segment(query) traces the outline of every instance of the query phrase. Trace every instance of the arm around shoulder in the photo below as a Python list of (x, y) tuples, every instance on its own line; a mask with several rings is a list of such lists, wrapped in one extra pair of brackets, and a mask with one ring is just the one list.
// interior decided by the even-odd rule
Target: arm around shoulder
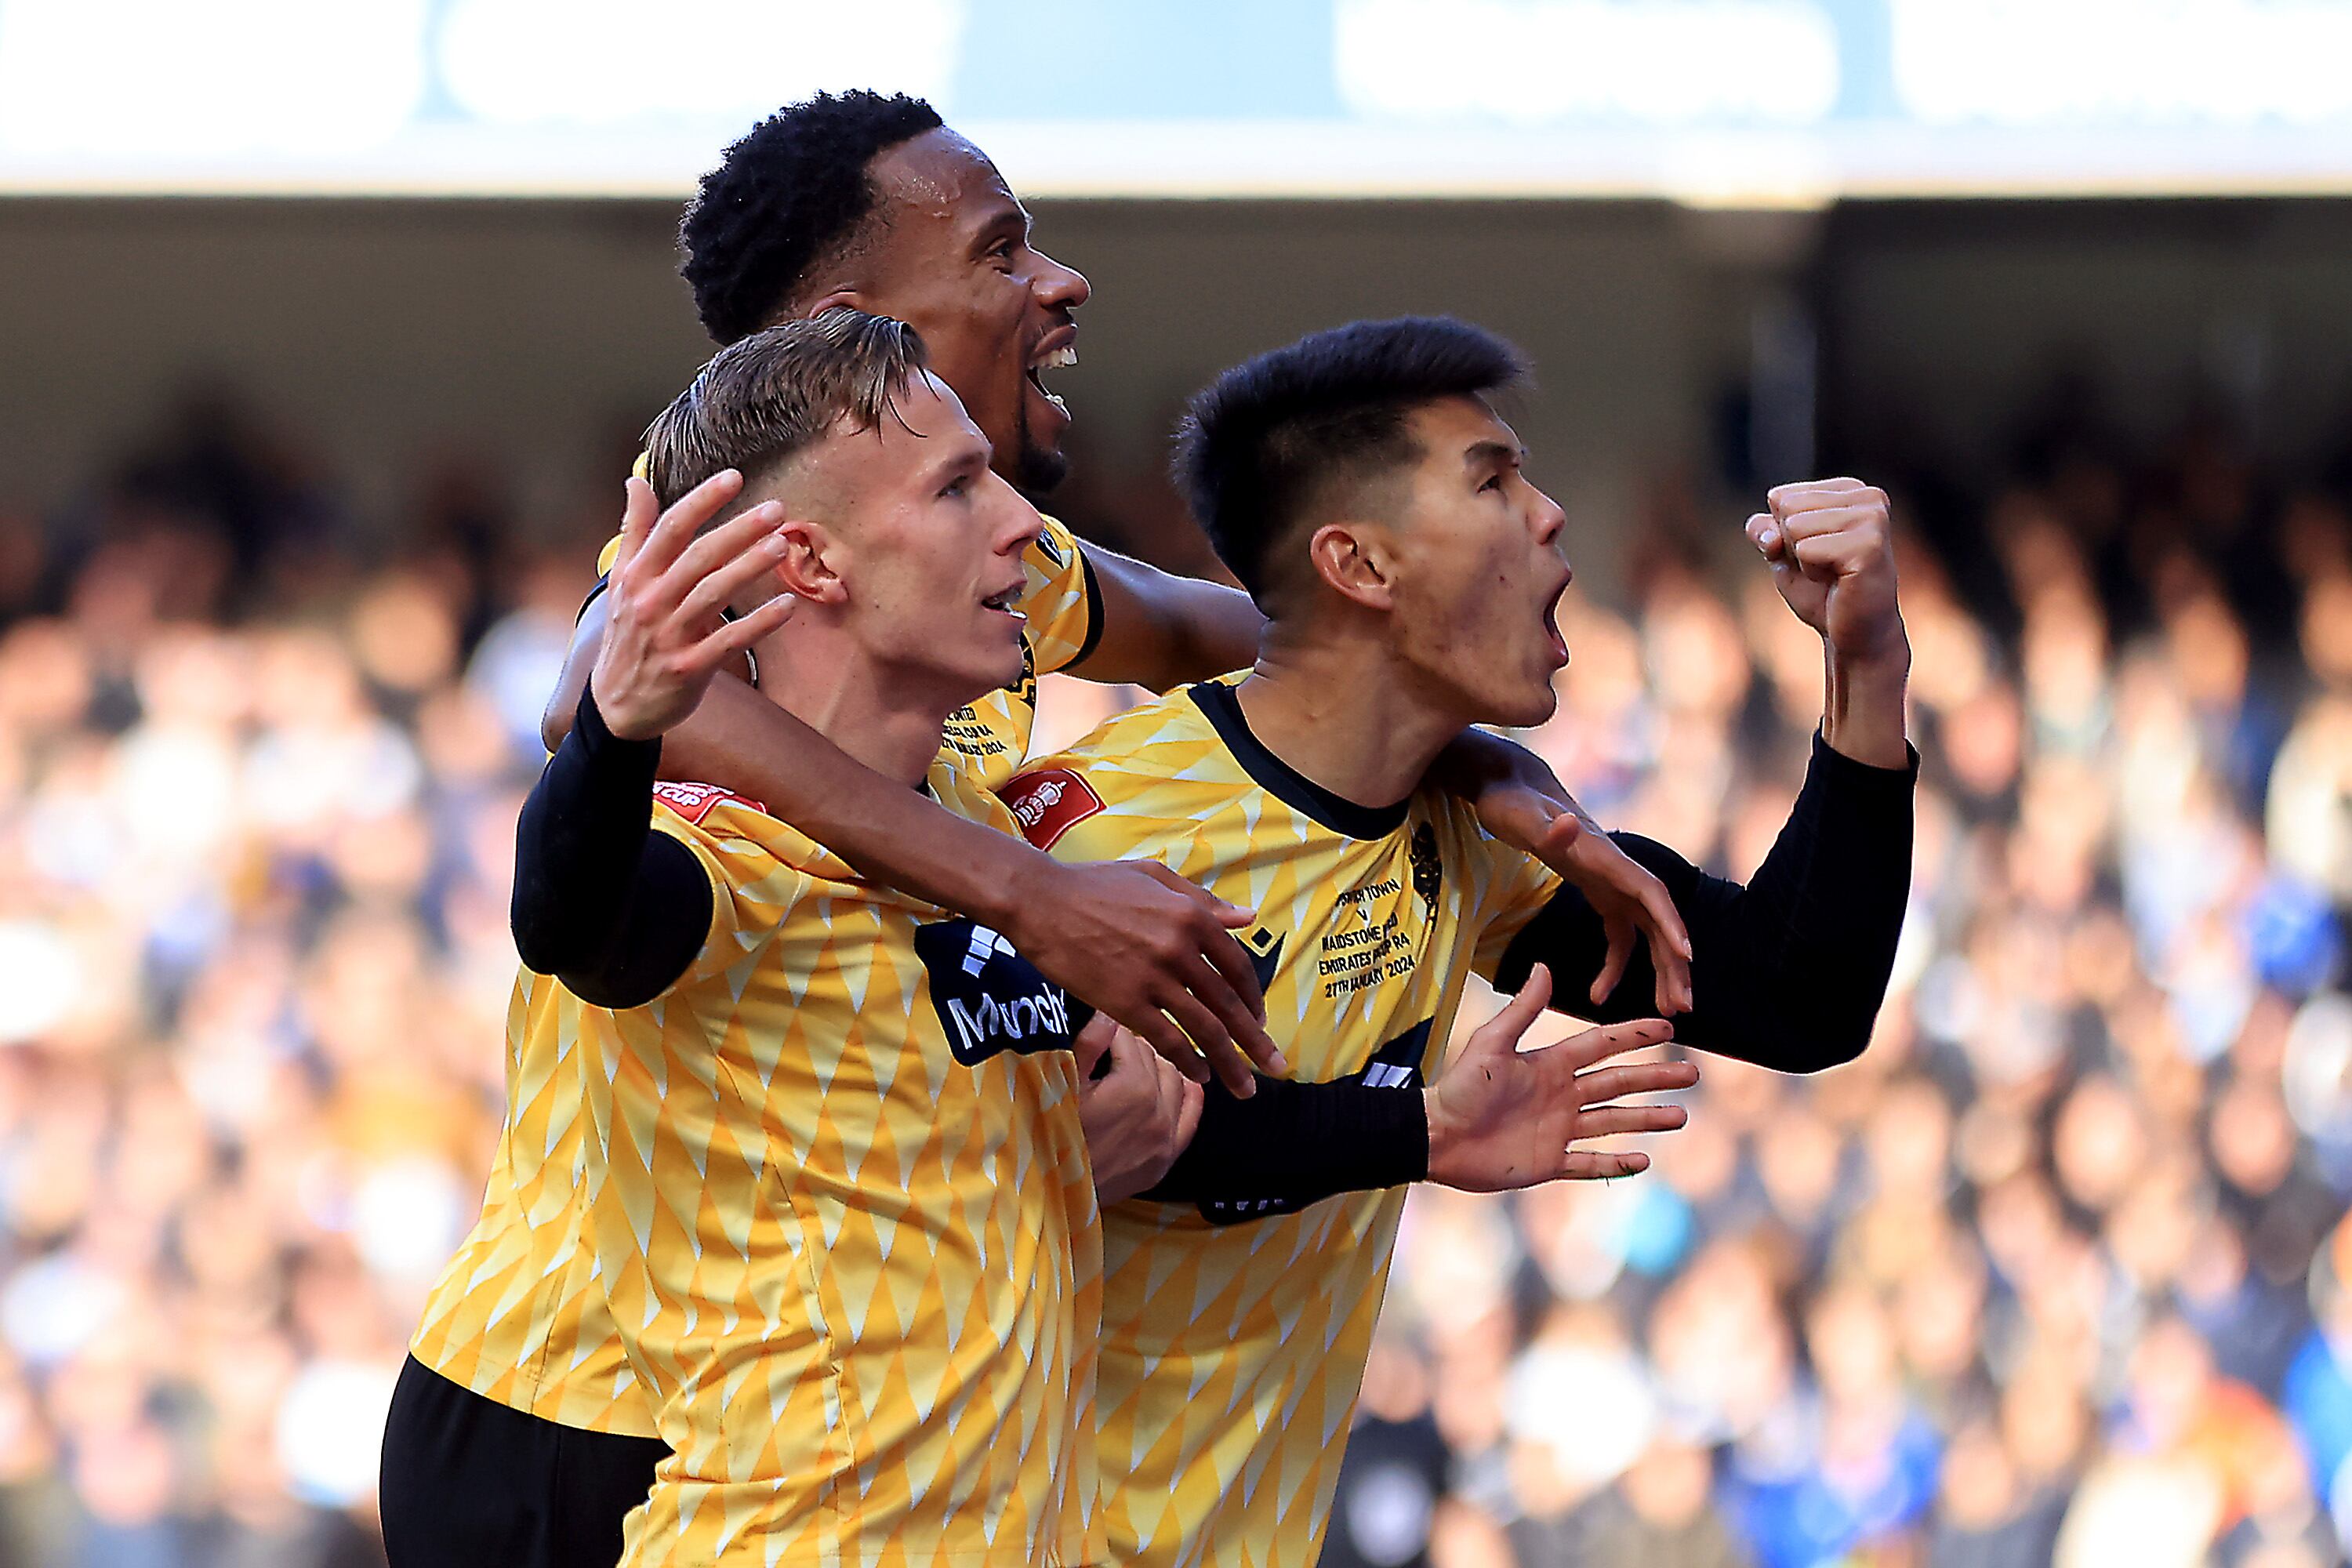
[(1245, 594), (1223, 584), (1175, 575), (1100, 546), (1082, 545), (1089, 567), (1088, 583), (1098, 602), (1095, 647), (1069, 672), (1093, 681), (1139, 684), (1158, 692), (1244, 668), (1255, 660), (1263, 618)]
[[(1902, 768), (1879, 768), (1845, 756), (1817, 737), (1804, 787), (1771, 850), (1746, 885), (1706, 874), (1665, 846), (1627, 833), (1614, 836), (1619, 846), (1664, 883), (1690, 930), (1692, 1007), (1676, 1020), (1676, 1037), (1691, 1046), (1784, 1071), (1813, 1072), (1850, 1061), (1866, 1047), (1888, 982), (1909, 893), (1916, 752)], [(1515, 989), (1536, 962), (1552, 966), (1567, 996), (1579, 994), (1573, 980), (1596, 973), (1607, 947), (1599, 918), (1575, 888), (1562, 888), (1506, 949), (1494, 977), (1498, 987)], [(1572, 1011), (1609, 1022), (1635, 1016), (1652, 994), (1647, 955), (1637, 952), (1618, 988), (1597, 1008), (1576, 1003)]]

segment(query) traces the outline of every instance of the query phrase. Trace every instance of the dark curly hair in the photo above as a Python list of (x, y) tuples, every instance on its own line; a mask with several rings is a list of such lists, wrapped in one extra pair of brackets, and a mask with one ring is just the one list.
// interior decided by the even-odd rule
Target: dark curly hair
[(1450, 318), (1415, 317), (1360, 321), (1309, 335), (1229, 369), (1191, 400), (1176, 437), (1171, 472), (1221, 559), (1265, 611), (1276, 548), (1297, 524), (1339, 494), (1389, 477), (1423, 457), (1407, 424), (1413, 409), (1451, 395), (1484, 396), (1522, 382), (1528, 364), (1517, 348), (1483, 329)]
[(680, 223), (681, 272), (692, 289), (698, 314), (711, 338), (730, 344), (767, 324), (812, 266), (849, 246), (872, 215), (878, 195), (866, 171), (877, 153), (943, 124), (938, 113), (921, 99), (855, 90), (838, 94), (822, 93), (777, 111), (729, 147), (719, 165), (705, 174)]

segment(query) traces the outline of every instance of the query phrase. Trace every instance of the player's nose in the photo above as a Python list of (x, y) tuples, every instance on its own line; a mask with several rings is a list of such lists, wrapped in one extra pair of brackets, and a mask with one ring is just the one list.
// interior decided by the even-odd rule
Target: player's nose
[(1091, 286), (1083, 273), (1056, 260), (1042, 251), (1036, 251), (1041, 265), (1031, 286), (1040, 302), (1050, 310), (1072, 310), (1085, 304), (1091, 297)]
[(1564, 509), (1546, 492), (1536, 490), (1537, 507), (1534, 521), (1536, 538), (1539, 543), (1549, 547), (1557, 547), (1559, 543), (1565, 522)]
[(1007, 482), (992, 472), (991, 493), (1003, 510), (996, 534), (998, 553), (1019, 555), (1042, 536), (1043, 518), (1036, 509)]

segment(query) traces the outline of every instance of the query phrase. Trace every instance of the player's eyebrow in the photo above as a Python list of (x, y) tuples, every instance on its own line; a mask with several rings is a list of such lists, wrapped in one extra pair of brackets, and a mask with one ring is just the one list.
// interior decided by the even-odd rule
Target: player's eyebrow
[(984, 252), (1001, 238), (1010, 236), (1025, 240), (1032, 230), (1032, 216), (1016, 201), (1008, 201), (1004, 205), (989, 213), (975, 234), (975, 252)]
[(992, 454), (989, 444), (983, 439), (976, 443), (951, 449), (939, 458), (929, 468), (926, 483), (934, 489), (943, 486), (957, 477), (971, 477), (985, 470)]
[(1524, 446), (1491, 439), (1473, 443), (1465, 452), (1465, 468), (1475, 468), (1490, 464), (1510, 467), (1522, 465), (1527, 452)]

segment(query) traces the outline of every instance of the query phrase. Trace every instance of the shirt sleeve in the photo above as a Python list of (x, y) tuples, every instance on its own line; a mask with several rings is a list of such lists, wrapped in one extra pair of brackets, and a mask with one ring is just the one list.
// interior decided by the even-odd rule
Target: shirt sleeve
[[(1663, 881), (1685, 921), (1692, 943), (1693, 1008), (1677, 1021), (1676, 1037), (1696, 1047), (1784, 1071), (1811, 1072), (1851, 1060), (1867, 1045), (1893, 967), (1909, 891), (1916, 751), (1904, 769), (1875, 768), (1843, 757), (1817, 738), (1805, 784), (1770, 853), (1747, 885), (1705, 874), (1665, 847), (1631, 834), (1612, 835), (1628, 854)], [(1517, 990), (1537, 961), (1551, 968), (1559, 1009), (1608, 1022), (1647, 1016), (1654, 1007), (1654, 976), (1645, 943), (1636, 942), (1623, 979), (1605, 1002), (1594, 1006), (1587, 994), (1607, 950), (1600, 917), (1576, 889), (1563, 885), (1507, 944), (1490, 977), (1501, 990)]]
[(1480, 828), (1474, 826), (1485, 853), (1485, 881), (1477, 906), (1478, 937), (1473, 958), (1473, 970), (1484, 978), (1493, 980), (1509, 946), (1549, 906), (1565, 884), (1559, 875), (1537, 858), (1493, 839)]
[(534, 785), (519, 819), (511, 923), (520, 956), (533, 972), (554, 974), (584, 1001), (609, 1007), (635, 1006), (656, 997), (685, 975), (713, 934), (713, 921), (729, 901), (718, 895), (713, 868), (676, 837), (651, 831), (659, 741), (628, 742), (610, 734), (589, 690), (583, 690), (575, 724)]
[(1100, 604), (1092, 567), (1077, 537), (1057, 520), (1045, 516), (1041, 533), (1025, 552), (1028, 584), (1022, 605), (1038, 674), (1056, 672), (1082, 660), (1093, 650), (1100, 634)]
[(1303, 1083), (1259, 1076), (1255, 1095), (1238, 1100), (1218, 1081), (1208, 1085), (1196, 1133), (1159, 1184), (1139, 1195), (1151, 1201), (1192, 1203), (1213, 1223), (1232, 1223), (1296, 1212), (1328, 1196), (1411, 1184), (1427, 1175), (1429, 1147), (1425, 1096), (1417, 1091), (1370, 1087), (1359, 1082)]

